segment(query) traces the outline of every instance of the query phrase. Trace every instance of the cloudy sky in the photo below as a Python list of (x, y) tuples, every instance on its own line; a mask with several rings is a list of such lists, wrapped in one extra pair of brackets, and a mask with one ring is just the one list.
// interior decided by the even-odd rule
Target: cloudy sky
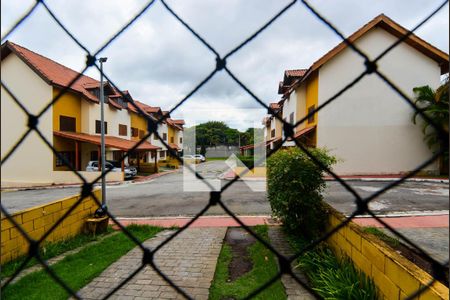
[[(215, 56), (206, 48), (169, 13), (158, 0), (153, 5), (138, 21), (100, 54), (109, 58), (104, 67), (106, 73), (119, 88), (129, 90), (134, 98), (150, 105), (159, 106), (166, 110), (170, 109), (188, 93), (215, 68)], [(312, 15), (301, 3), (297, 3), (264, 32), (240, 51), (228, 59), (226, 66), (261, 99), (267, 103), (279, 100), (276, 89), (285, 69), (307, 68), (340, 41), (337, 36)], [(185, 0), (171, 1), (167, 3), (212, 46), (223, 56), (254, 32), (289, 2), (280, 0)], [(102, 1), (82, 0), (49, 0), (45, 2), (81, 43), (94, 52), (142, 8), (147, 1), (106, 0)], [(189, 125), (199, 121), (216, 120), (226, 121), (232, 126), (244, 129), (262, 118), (265, 110), (257, 110), (258, 104), (225, 73), (220, 71), (184, 105), (174, 113), (173, 117), (186, 119)], [(412, 28), (443, 1), (441, 0), (366, 1), (360, 0), (320, 0), (309, 2), (347, 36), (382, 12), (407, 28)], [(54, 22), (44, 8), (40, 7), (10, 36), (10, 40), (77, 70), (82, 70), (85, 62), (85, 54)], [(448, 53), (449, 49), (449, 10), (448, 5), (431, 20), (415, 33), (435, 46)], [(1, 1), (1, 24), (2, 36), (34, 1), (6, 1)], [(92, 68), (86, 74), (99, 79), (98, 72)]]

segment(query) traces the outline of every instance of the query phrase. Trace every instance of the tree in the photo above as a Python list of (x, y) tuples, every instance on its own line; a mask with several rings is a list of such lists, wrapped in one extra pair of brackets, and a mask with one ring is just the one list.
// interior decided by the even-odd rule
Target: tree
[[(443, 84), (434, 91), (429, 85), (425, 86), (415, 87), (413, 91), (415, 95), (415, 103), (427, 117), (433, 121), (437, 125), (444, 129), (447, 133), (447, 137), (448, 137), (449, 123), (449, 77), (447, 77)], [(430, 123), (423, 120), (422, 126), (422, 130), (424, 134), (424, 140), (430, 149), (434, 151), (443, 150), (443, 163), (448, 166), (448, 160), (449, 148), (448, 139), (440, 136)], [(416, 124), (419, 113), (415, 112), (413, 116), (413, 123)]]

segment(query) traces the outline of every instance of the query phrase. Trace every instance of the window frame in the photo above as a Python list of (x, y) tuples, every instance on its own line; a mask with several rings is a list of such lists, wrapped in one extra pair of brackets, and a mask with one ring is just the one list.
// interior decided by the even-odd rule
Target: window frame
[[(101, 121), (99, 120), (95, 120), (95, 133), (97, 134), (101, 134)], [(107, 121), (104, 121), (105, 136), (107, 133), (108, 135), (107, 125)]]
[[(71, 132), (76, 132), (76, 118), (74, 117), (62, 115), (60, 115), (59, 118), (59, 129), (60, 131)], [(65, 129), (62, 128), (62, 124), (66, 124), (64, 125), (69, 127), (71, 128)], [(69, 124), (65, 122), (74, 122)], [(65, 120), (64, 122), (62, 121)], [(69, 125), (71, 126), (68, 126)], [(74, 130), (71, 130), (72, 129)]]
[(118, 124), (118, 132), (119, 136), (127, 136), (128, 132), (128, 126), (125, 124)]
[[(308, 117), (308, 124), (313, 123), (315, 120), (315, 114), (317, 113), (312, 114), (312, 115)], [(315, 105), (311, 105), (308, 109), (308, 116), (314, 109), (315, 111)]]

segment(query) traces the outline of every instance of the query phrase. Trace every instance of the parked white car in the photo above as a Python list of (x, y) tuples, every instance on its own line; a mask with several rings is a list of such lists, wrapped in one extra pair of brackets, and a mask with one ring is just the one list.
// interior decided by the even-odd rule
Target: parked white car
[(200, 160), (201, 162), (205, 162), (206, 160), (206, 159), (203, 155), (199, 154), (194, 155), (194, 158)]
[[(126, 179), (132, 178), (132, 177), (136, 176), (137, 172), (136, 168), (126, 166), (124, 169), (124, 175)], [(97, 161), (89, 161), (87, 167), (86, 166), (86, 171), (93, 172), (98, 172), (99, 170), (99, 162)], [(112, 172), (121, 172), (122, 170), (121, 168), (114, 166), (111, 162), (107, 161), (105, 163), (105, 168), (108, 169), (112, 169)]]

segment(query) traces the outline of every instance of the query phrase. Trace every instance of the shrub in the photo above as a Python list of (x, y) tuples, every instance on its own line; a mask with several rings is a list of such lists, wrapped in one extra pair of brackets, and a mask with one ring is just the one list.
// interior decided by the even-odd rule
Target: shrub
[(376, 288), (372, 280), (363, 273), (356, 269), (348, 257), (340, 261), (336, 258), (330, 249), (325, 247), (320, 247), (312, 251), (308, 252), (299, 259), (299, 266), (306, 274), (310, 281), (313, 288), (319, 295), (325, 299), (336, 299), (373, 300), (378, 299)]
[[(316, 236), (324, 229), (326, 220), (326, 210), (322, 202), (322, 197), (321, 193), (326, 185), (323, 176), (323, 170), (317, 165), (302, 151), (297, 148), (290, 148), (278, 151), (271, 156), (267, 161), (268, 198), (272, 209), (273, 214), (281, 220), (288, 231), (297, 235), (301, 234), (308, 238), (312, 238)], [(326, 166), (329, 167), (336, 162), (336, 159), (328, 154), (327, 150), (314, 148), (310, 150), (313, 155)]]

